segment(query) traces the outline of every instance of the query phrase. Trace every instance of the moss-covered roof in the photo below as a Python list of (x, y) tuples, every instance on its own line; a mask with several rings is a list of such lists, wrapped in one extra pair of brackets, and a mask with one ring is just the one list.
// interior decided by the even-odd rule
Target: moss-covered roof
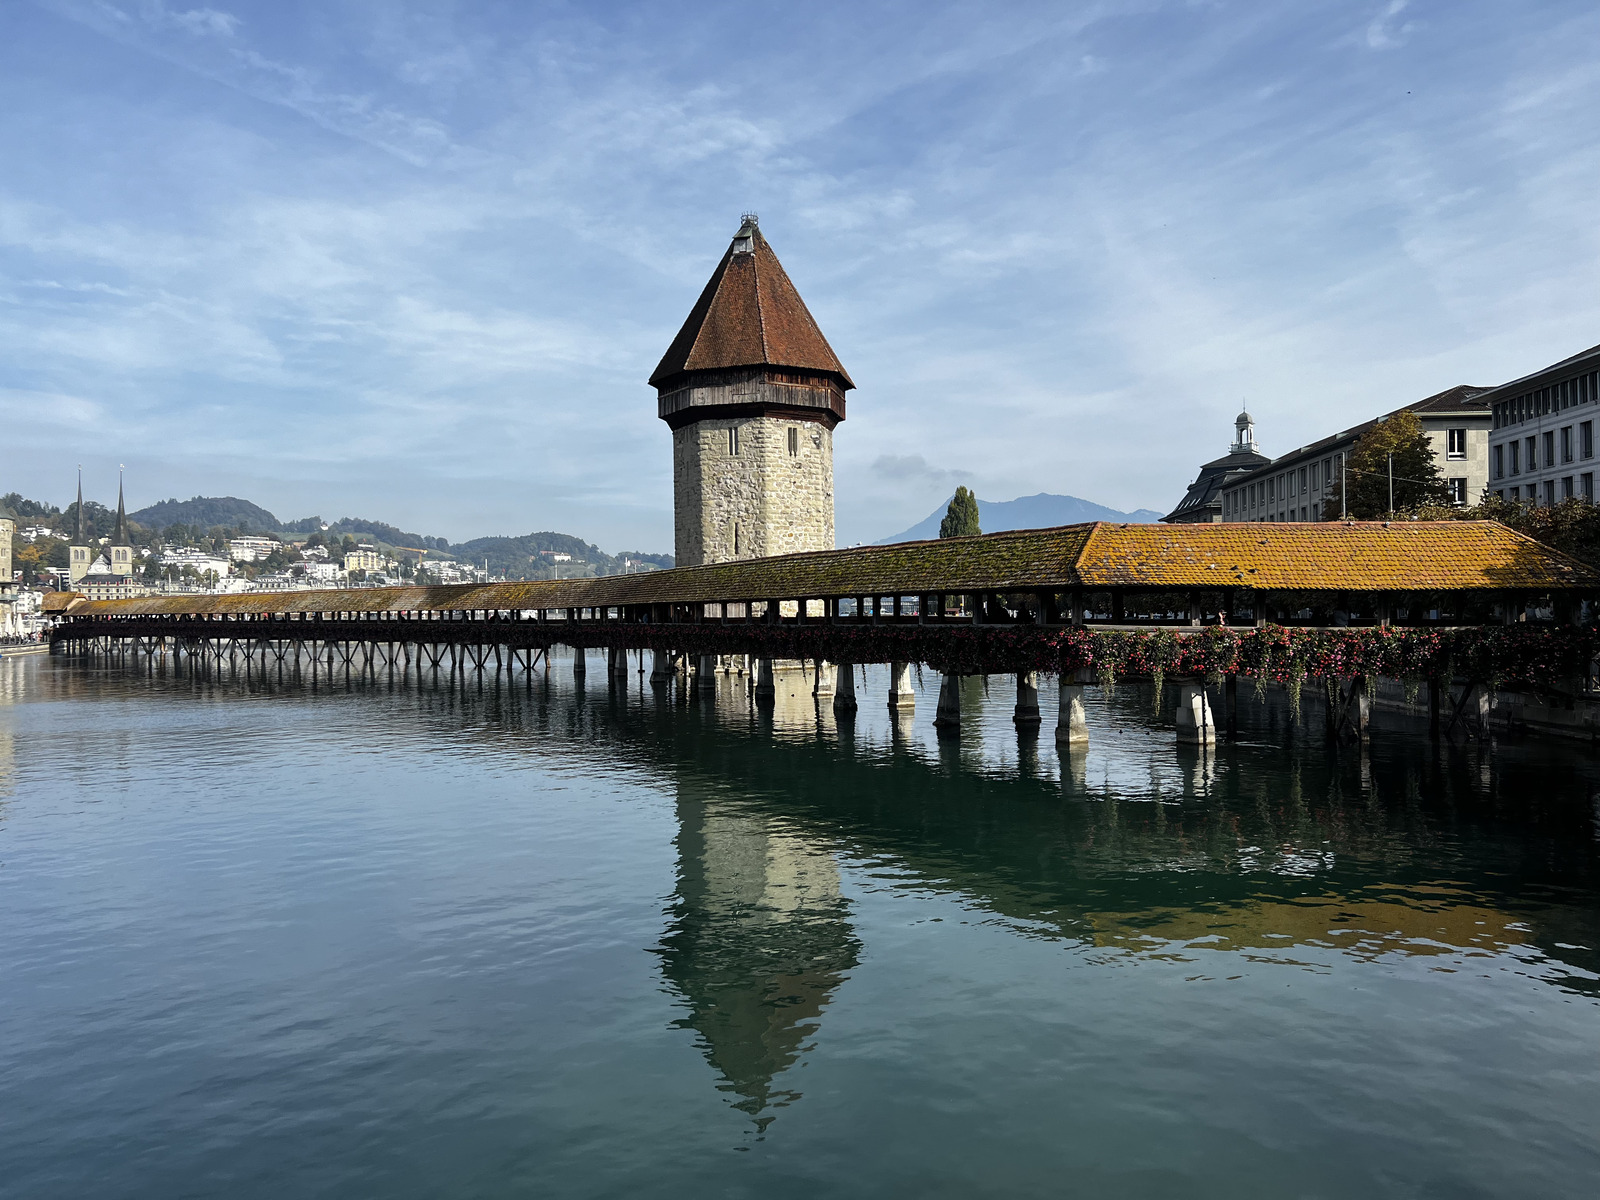
[(1365, 591), (1600, 590), (1600, 575), (1582, 564), (1494, 522), (1370, 522), (1360, 523), (1143, 525), (1102, 523), (790, 555), (631, 575), (563, 581), (210, 595), (190, 594), (72, 604), (72, 614), (312, 613), (546, 609), (951, 592), (1093, 589), (1218, 589), (1249, 587), (1266, 591)]

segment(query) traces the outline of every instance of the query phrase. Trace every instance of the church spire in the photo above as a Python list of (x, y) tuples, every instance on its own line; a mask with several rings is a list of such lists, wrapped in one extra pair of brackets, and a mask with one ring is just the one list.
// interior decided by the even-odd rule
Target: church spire
[(78, 477), (76, 521), (73, 545), (81, 546), (86, 544), (85, 539), (81, 463), (78, 468)]
[(119, 464), (119, 492), (116, 525), (112, 545), (119, 546), (125, 546), (130, 544), (128, 539), (122, 480), (123, 469)]

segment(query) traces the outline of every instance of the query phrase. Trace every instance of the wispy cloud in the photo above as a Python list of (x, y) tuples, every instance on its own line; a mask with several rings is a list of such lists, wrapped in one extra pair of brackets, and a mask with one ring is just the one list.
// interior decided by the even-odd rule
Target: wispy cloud
[[(334, 0), (307, 16), (264, 1), (40, 0), (0, 52), (0, 374), (11, 430), (71, 462), (122, 446), (155, 493), (241, 491), (284, 511), (371, 511), (440, 534), (560, 526), (612, 545), (667, 546), (671, 537), (669, 440), (644, 381), (745, 210), (753, 208), (859, 387), (836, 441), (840, 540), (869, 540), (914, 521), (959, 481), (995, 498), (1062, 490), (1124, 509), (1169, 506), (1204, 459), (1220, 453), (1244, 395), (1270, 448), (1284, 448), (1455, 382), (1493, 382), (1600, 339), (1593, 196), (1600, 185), (1600, 69), (1591, 61), (1600, 15), (1579, 0), (1551, 0), (1532, 18), (1489, 0), (1460, 0), (1442, 21), (1431, 2), (1243, 7), (1161, 0), (1011, 5), (1003, 17), (961, 3), (793, 8), (452, 6)], [(13, 485), (50, 493), (64, 475), (48, 453), (23, 456)], [(98, 433), (67, 419), (91, 402)], [(55, 39), (50, 54), (20, 54), (29, 39)]]

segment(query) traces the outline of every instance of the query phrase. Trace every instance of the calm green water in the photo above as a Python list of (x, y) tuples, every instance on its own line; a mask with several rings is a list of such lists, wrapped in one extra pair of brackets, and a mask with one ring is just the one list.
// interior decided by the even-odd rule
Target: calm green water
[(608, 687), (598, 658), (581, 694), (563, 663), (545, 684), (206, 682), (35, 658), (0, 660), (0, 1192), (13, 1197), (560, 1196), (1591, 1197), (1600, 1174), (1600, 876), (1595, 751), (1538, 744), (1444, 747), (1382, 725), (1368, 755), (1296, 740), (1275, 712), (1211, 756), (1180, 752), (1134, 689), (1094, 702), (1088, 755), (1062, 764), (1049, 741), (1018, 744), (1007, 680), (967, 685), (972, 720), (957, 744), (933, 738), (934, 675), (911, 726), (892, 728), (873, 672), (854, 728), (841, 729), (798, 690), (761, 716), (731, 679), (713, 703)]

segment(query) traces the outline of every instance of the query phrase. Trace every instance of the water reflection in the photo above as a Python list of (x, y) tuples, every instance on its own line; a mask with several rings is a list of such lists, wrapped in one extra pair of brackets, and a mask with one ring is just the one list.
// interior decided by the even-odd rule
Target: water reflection
[(734, 1106), (750, 1114), (762, 1130), (774, 1117), (770, 1111), (798, 1099), (799, 1091), (777, 1080), (802, 1054), (835, 990), (857, 962), (861, 947), (849, 922), (849, 905), (841, 894), (839, 869), (830, 851), (777, 814), (741, 804), (713, 783), (690, 778), (678, 787), (678, 888), (670, 913), (672, 923), (661, 949), (663, 974), (687, 1005), (680, 1026), (696, 1030), (707, 1059), (723, 1080), (719, 1086), (736, 1094)]

